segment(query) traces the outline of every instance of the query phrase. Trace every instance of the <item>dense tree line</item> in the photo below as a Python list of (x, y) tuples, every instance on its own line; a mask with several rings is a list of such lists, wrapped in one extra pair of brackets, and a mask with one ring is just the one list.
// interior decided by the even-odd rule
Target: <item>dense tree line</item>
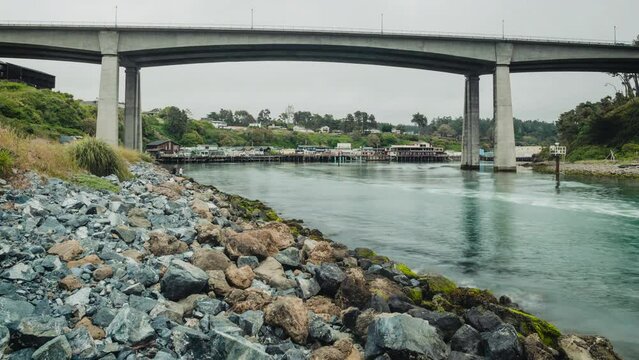
[(332, 130), (339, 130), (345, 133), (349, 133), (357, 131), (363, 132), (370, 129), (376, 129), (378, 126), (374, 114), (369, 114), (363, 111), (356, 111), (351, 114), (347, 114), (345, 118), (339, 119), (330, 114), (321, 115), (307, 111), (293, 111), (289, 109), (285, 112), (281, 113), (277, 118), (272, 118), (271, 113), (269, 109), (262, 109), (258, 114), (257, 118), (245, 110), (239, 110), (235, 111), (221, 108), (219, 112), (211, 112), (205, 118), (212, 121), (222, 121), (231, 126), (248, 126), (251, 124), (259, 124), (263, 127), (274, 125), (285, 126), (289, 124), (299, 126), (316, 131), (327, 125)]
[(597, 102), (587, 102), (579, 104), (576, 108), (560, 115), (557, 124), (557, 128), (560, 142), (568, 147), (569, 159), (573, 160), (588, 159), (603, 159), (609, 156), (611, 151), (617, 153), (616, 157), (636, 157), (639, 150), (639, 97), (633, 95), (627, 96), (619, 92), (613, 97), (606, 97)]

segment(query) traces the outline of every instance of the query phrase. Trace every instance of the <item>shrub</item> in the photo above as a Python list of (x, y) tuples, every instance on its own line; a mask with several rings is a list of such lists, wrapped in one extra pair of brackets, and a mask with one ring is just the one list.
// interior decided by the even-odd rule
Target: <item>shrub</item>
[(127, 168), (125, 161), (122, 156), (117, 153), (112, 147), (103, 141), (93, 138), (88, 138), (75, 143), (72, 149), (72, 156), (79, 166), (85, 169), (95, 176), (106, 176), (114, 174), (121, 180), (132, 177)]
[(621, 150), (618, 155), (618, 157), (631, 160), (639, 159), (639, 144), (633, 143), (627, 143), (622, 146)]
[(0, 149), (0, 177), (8, 177), (11, 173), (13, 167), (14, 159), (14, 158), (10, 151), (5, 149)]
[(579, 147), (572, 150), (567, 156), (567, 160), (571, 162), (583, 160), (604, 160), (610, 153), (610, 149), (602, 146), (590, 145)]

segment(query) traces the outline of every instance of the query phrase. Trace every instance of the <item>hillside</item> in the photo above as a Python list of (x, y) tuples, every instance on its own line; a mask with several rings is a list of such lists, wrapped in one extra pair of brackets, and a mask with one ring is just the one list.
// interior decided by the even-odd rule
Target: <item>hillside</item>
[(95, 133), (96, 108), (92, 106), (82, 105), (79, 100), (75, 100), (72, 95), (48, 90), (40, 90), (23, 84), (4, 81), (0, 81), (0, 124), (11, 127), (22, 133), (47, 138), (57, 138), (61, 135), (82, 135)]
[(617, 159), (628, 160), (634, 160), (639, 159), (639, 97), (618, 95), (614, 98), (610, 97), (604, 98), (598, 102), (588, 102), (579, 104), (576, 108), (561, 115), (557, 123), (557, 127), (559, 135), (559, 141), (568, 147), (568, 160), (574, 161), (581, 160), (603, 160), (610, 156), (612, 150)]

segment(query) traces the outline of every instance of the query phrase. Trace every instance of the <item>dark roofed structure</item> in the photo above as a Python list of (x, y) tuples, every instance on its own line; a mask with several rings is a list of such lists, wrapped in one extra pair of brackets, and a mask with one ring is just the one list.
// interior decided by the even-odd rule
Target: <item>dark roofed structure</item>
[(171, 140), (157, 140), (147, 144), (146, 151), (158, 158), (161, 154), (173, 154), (179, 151), (181, 147), (176, 143)]
[(5, 62), (0, 61), (0, 80), (4, 80), (20, 82), (42, 89), (53, 89), (55, 86), (55, 76), (36, 70)]

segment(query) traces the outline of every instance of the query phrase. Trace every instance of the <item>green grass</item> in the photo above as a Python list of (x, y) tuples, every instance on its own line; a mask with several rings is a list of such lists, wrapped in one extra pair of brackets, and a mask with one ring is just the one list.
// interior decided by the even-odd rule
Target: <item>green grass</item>
[(103, 190), (117, 193), (120, 191), (120, 187), (107, 180), (93, 175), (85, 174), (75, 175), (70, 181), (81, 186), (96, 190), (103, 191)]
[(13, 167), (14, 161), (14, 157), (9, 150), (4, 149), (0, 149), (0, 177), (4, 178), (9, 176), (11, 173)]
[(86, 138), (74, 144), (71, 152), (73, 157), (79, 166), (94, 175), (99, 176), (106, 176), (114, 174), (121, 180), (130, 179), (131, 175), (127, 168), (124, 158), (109, 145), (103, 141), (93, 138)]

